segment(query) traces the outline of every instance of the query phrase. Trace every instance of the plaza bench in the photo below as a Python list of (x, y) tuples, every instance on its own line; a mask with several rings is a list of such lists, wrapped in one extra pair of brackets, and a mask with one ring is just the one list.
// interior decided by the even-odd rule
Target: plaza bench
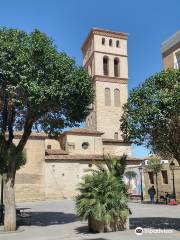
[(28, 210), (31, 208), (26, 208), (16, 207), (16, 212), (17, 218), (21, 219), (23, 221), (27, 221), (28, 225), (32, 224), (31, 223), (31, 216), (30, 212), (26, 212), (26, 210)]

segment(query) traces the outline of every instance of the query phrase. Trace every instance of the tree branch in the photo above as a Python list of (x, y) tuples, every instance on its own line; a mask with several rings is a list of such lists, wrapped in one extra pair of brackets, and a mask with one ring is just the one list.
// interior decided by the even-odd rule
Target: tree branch
[(16, 148), (16, 153), (22, 152), (27, 141), (31, 133), (32, 127), (34, 122), (33, 118), (27, 117), (26, 122), (25, 120), (24, 130), (23, 134), (19, 143)]
[(12, 107), (11, 114), (8, 126), (9, 137), (7, 143), (7, 145), (9, 148), (12, 143), (14, 137), (13, 130), (13, 126), (15, 114), (15, 110), (14, 107)]

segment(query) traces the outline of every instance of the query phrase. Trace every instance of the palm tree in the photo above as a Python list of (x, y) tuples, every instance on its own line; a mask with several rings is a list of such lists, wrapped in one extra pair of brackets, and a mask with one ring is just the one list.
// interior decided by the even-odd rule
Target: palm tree
[(89, 230), (93, 232), (106, 232), (111, 231), (124, 230), (127, 226), (127, 221), (129, 213), (128, 202), (128, 198), (127, 189), (123, 181), (123, 177), (126, 165), (126, 156), (123, 156), (119, 159), (118, 159), (109, 155), (105, 157), (106, 167), (100, 165), (98, 170), (92, 170), (92, 174), (86, 175), (83, 179), (79, 186), (79, 190), (80, 194), (76, 198), (76, 206), (77, 214), (80, 218), (84, 220), (88, 220)]
[(121, 180), (123, 179), (121, 178), (123, 178), (127, 163), (127, 157), (128, 156), (124, 155), (119, 158), (113, 156), (112, 157), (109, 153), (104, 159), (107, 167), (109, 171), (110, 172), (115, 176)]
[(161, 171), (163, 168), (163, 164), (162, 164), (160, 159), (159, 158), (155, 156), (151, 156), (149, 160), (148, 159), (147, 168), (155, 175), (156, 183), (156, 201), (157, 203), (159, 198), (158, 189), (158, 176)]
[(114, 176), (111, 172), (103, 170), (92, 171), (92, 174), (86, 175), (83, 179), (79, 186), (79, 190), (80, 194), (76, 198), (76, 207), (77, 215), (83, 220), (88, 220), (89, 231), (94, 232), (107, 232), (111, 231), (124, 230), (126, 227), (126, 223), (128, 216), (129, 212), (128, 205), (128, 200), (127, 196), (124, 192), (124, 185), (120, 182), (118, 178)]

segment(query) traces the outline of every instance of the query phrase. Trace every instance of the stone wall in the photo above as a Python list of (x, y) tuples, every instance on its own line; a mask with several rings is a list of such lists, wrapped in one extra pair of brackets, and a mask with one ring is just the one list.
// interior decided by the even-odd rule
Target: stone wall
[(54, 161), (48, 160), (46, 161), (45, 176), (45, 182), (46, 188), (45, 186), (46, 197), (47, 199), (56, 198), (71, 198), (75, 196), (78, 192), (77, 188), (79, 183), (84, 175), (91, 172), (90, 171), (91, 169), (95, 169), (97, 168), (95, 164), (90, 160), (85, 161), (71, 160), (60, 160)]
[[(15, 187), (16, 199), (17, 201), (22, 200), (20, 201), (37, 200), (42, 200), (45, 198), (44, 185), (44, 168), (45, 146), (45, 139), (40, 137), (31, 137), (28, 141), (25, 147), (25, 150), (27, 162), (26, 162), (25, 166), (21, 167), (21, 169), (17, 171), (16, 176), (16, 182)], [(19, 139), (15, 139), (14, 143), (16, 143), (20, 140)]]
[[(85, 155), (90, 154), (97, 154), (101, 155), (103, 154), (102, 147), (102, 139), (100, 136), (96, 136), (80, 135), (69, 135), (71, 134), (67, 135), (66, 149), (69, 153), (74, 155), (75, 154), (81, 154)], [(85, 142), (89, 144), (88, 148), (87, 149), (83, 149), (82, 144), (85, 143)]]
[[(96, 84), (96, 118), (97, 130), (103, 132), (104, 132), (103, 138), (107, 138), (114, 139), (114, 133), (118, 131), (118, 138), (121, 139), (120, 125), (120, 121), (119, 121), (123, 112), (122, 106), (123, 108), (124, 103), (126, 103), (128, 95), (127, 90), (127, 84), (114, 83), (108, 82), (103, 82), (97, 81)], [(114, 90), (119, 88), (120, 92), (120, 106), (115, 108), (114, 103)], [(105, 88), (109, 88), (111, 93), (111, 106), (105, 106)]]
[(103, 151), (105, 155), (109, 154), (113, 155), (122, 156), (124, 154), (130, 156), (131, 156), (131, 144), (125, 143), (103, 143)]
[[(172, 175), (172, 171), (169, 168), (168, 164), (165, 164), (163, 170), (167, 170), (168, 180), (168, 184), (164, 184), (163, 181), (162, 175), (160, 172), (158, 175), (158, 182), (159, 196), (161, 195), (165, 195), (166, 191), (167, 192), (170, 194), (174, 193), (173, 192), (173, 183), (172, 179), (173, 179)], [(175, 182), (176, 196), (179, 203), (180, 201), (180, 169), (177, 169), (174, 171), (175, 175)], [(148, 191), (149, 187), (153, 186), (150, 183), (150, 182), (148, 174), (148, 170), (145, 170), (144, 173), (144, 184), (145, 190), (144, 192), (145, 200), (149, 200), (149, 196)], [(155, 175), (154, 178), (154, 185), (156, 189), (155, 179)]]

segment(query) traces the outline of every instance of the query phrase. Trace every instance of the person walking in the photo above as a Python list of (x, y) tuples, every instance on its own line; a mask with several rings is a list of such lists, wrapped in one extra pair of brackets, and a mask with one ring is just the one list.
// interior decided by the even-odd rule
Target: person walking
[(148, 193), (150, 197), (150, 201), (152, 205), (154, 203), (154, 199), (156, 192), (155, 187), (154, 189), (154, 185), (151, 185), (153, 186), (148, 189)]

